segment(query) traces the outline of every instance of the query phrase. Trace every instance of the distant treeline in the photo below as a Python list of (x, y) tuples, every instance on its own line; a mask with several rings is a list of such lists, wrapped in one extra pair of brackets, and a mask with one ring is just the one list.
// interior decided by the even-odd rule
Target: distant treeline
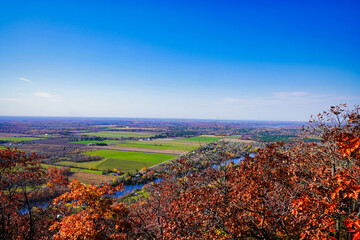
[(278, 135), (262, 134), (260, 137), (254, 137), (258, 139), (257, 140), (264, 142), (289, 142), (293, 140), (298, 136), (296, 135)]
[(106, 140), (106, 138), (95, 136), (94, 137), (90, 137), (74, 138), (70, 138), (70, 142), (85, 141), (101, 141)]
[(176, 137), (189, 137), (198, 135), (198, 132), (196, 131), (178, 131), (176, 132), (169, 132), (157, 134), (156, 133), (155, 138), (159, 138)]

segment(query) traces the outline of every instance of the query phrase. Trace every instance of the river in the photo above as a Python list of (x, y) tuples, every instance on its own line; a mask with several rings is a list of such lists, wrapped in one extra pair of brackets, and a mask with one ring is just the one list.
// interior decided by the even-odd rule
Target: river
[[(160, 178), (158, 178), (153, 181), (147, 183), (130, 185), (125, 185), (125, 189), (123, 191), (119, 191), (115, 193), (114, 197), (121, 197), (132, 192), (133, 190), (138, 189), (142, 189), (145, 185), (153, 182), (156, 183), (157, 183), (163, 180)], [(34, 207), (45, 207), (47, 206), (49, 202), (36, 202), (31, 204)], [(237, 158), (227, 161), (228, 162), (221, 164), (224, 165), (231, 162), (235, 164), (238, 164), (242, 159), (243, 161), (244, 157), (239, 157), (241, 158)], [(28, 211), (24, 209), (20, 212), (25, 213)], [(211, 167), (215, 168), (218, 168), (218, 165), (214, 165)], [(253, 153), (249, 155), (252, 157), (254, 157)]]

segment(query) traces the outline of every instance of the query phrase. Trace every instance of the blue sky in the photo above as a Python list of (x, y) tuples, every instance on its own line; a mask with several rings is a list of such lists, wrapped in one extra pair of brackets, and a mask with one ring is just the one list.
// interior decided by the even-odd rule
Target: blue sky
[(11, 116), (73, 116), (184, 118), (257, 120), (308, 120), (310, 116), (339, 103), (360, 104), (360, 1), (155, 1), (0, 1), (0, 115)]

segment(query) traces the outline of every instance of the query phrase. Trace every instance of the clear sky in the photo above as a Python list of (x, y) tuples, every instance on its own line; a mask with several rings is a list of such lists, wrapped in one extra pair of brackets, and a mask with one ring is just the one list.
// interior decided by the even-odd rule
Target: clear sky
[(70, 116), (184, 118), (258, 120), (308, 120), (310, 116), (339, 103), (360, 104), (360, 0), (318, 1), (314, 0), (288, 1), (249, 0), (245, 1), (105, 1), (20, 1), (2, 0), (0, 4), (0, 116)]

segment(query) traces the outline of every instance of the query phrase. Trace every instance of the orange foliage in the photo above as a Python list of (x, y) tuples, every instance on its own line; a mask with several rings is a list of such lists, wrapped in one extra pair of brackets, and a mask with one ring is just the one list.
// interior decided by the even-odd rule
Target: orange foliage
[(71, 213), (64, 217), (58, 222), (51, 226), (51, 230), (57, 230), (57, 232), (54, 236), (54, 239), (126, 239), (126, 231), (129, 229), (130, 225), (126, 219), (129, 213), (128, 209), (121, 203), (117, 203), (115, 198), (111, 197), (115, 192), (121, 190), (121, 186), (114, 188), (107, 185), (101, 186), (81, 184), (79, 181), (75, 180), (70, 183), (71, 191), (62, 195), (54, 200), (54, 204), (65, 203), (70, 203), (71, 207), (70, 212)]

